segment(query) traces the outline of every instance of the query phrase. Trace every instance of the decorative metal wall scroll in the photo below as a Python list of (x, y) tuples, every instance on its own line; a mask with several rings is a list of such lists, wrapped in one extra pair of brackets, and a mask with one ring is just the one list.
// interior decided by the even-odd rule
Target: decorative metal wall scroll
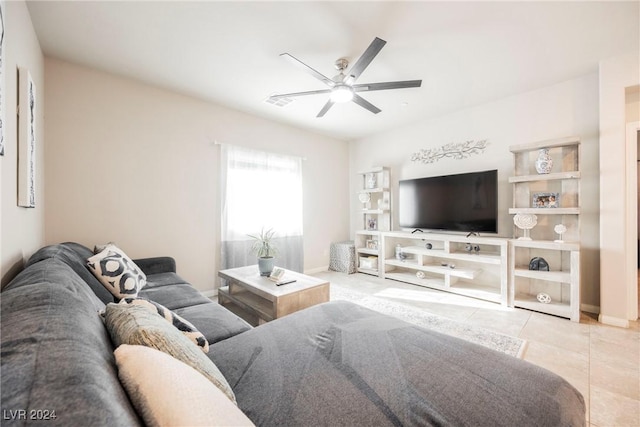
[(418, 161), (424, 164), (429, 164), (444, 158), (449, 158), (457, 160), (468, 158), (472, 155), (482, 154), (489, 144), (489, 143), (486, 139), (477, 141), (471, 140), (458, 143), (449, 143), (437, 148), (427, 149), (423, 149), (418, 152), (412, 154), (411, 161)]

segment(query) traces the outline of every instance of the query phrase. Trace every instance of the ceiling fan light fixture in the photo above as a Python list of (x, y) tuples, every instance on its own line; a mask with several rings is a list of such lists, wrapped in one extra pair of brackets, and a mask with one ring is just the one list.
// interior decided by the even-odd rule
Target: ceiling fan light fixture
[(352, 101), (363, 108), (374, 114), (381, 113), (380, 109), (360, 96), (361, 92), (379, 91), (384, 90), (421, 87), (422, 80), (381, 82), (364, 84), (355, 83), (361, 75), (387, 42), (376, 37), (346, 74), (345, 71), (349, 65), (349, 61), (345, 58), (338, 59), (334, 65), (338, 71), (337, 75), (330, 79), (288, 53), (281, 54), (281, 56), (289, 61), (294, 65), (324, 83), (328, 88), (317, 90), (277, 95), (275, 97), (294, 97), (321, 94), (329, 94), (329, 99), (316, 117), (324, 117), (328, 110), (336, 103), (344, 103)]
[(338, 103), (343, 103), (348, 102), (352, 100), (354, 95), (353, 89), (349, 86), (344, 84), (337, 84), (332, 90), (330, 97), (333, 102)]

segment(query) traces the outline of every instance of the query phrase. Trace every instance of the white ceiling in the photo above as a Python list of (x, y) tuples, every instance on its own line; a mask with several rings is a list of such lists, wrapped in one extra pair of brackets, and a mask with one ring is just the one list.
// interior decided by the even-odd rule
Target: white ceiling
[[(401, 2), (397, 1), (219, 2), (150, 1), (96, 2), (27, 1), (31, 17), (45, 55), (123, 75), (270, 119), (341, 139), (349, 140), (538, 88), (596, 71), (600, 60), (639, 48), (639, 2)], [(422, 79), (422, 88), (372, 92), (361, 95), (383, 111), (375, 115), (353, 103), (337, 104), (322, 118), (315, 117), (328, 98), (324, 95), (301, 97), (284, 109), (263, 103), (270, 94), (322, 89), (325, 85), (278, 56), (285, 51), (329, 77), (336, 74), (333, 63), (342, 56), (354, 62), (377, 35), (388, 43), (362, 75), (357, 83)]]

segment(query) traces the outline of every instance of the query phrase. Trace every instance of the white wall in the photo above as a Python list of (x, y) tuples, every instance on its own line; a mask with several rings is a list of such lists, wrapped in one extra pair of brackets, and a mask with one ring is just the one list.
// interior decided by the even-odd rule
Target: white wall
[[(397, 213), (397, 183), (400, 179), (494, 169), (498, 168), (499, 192), (499, 215), (498, 236), (513, 237), (512, 216), (507, 213), (512, 201), (512, 186), (507, 180), (513, 173), (513, 159), (508, 146), (524, 143), (575, 135), (579, 136), (582, 142), (581, 187), (582, 299), (583, 309), (596, 310), (599, 303), (599, 231), (598, 142), (598, 75), (594, 73), (579, 78), (495, 102), (459, 111), (449, 115), (353, 142), (350, 147), (351, 190), (351, 234), (360, 227), (357, 211), (361, 206), (355, 195), (359, 184), (356, 173), (375, 165), (391, 166), (393, 209)], [(484, 153), (461, 160), (446, 159), (427, 165), (410, 161), (411, 154), (425, 148), (436, 148), (448, 143), (487, 139), (490, 144)], [(397, 215), (393, 214), (395, 227), (397, 227)]]
[(635, 320), (631, 307), (638, 301), (629, 301), (628, 287), (637, 286), (636, 265), (629, 260), (628, 253), (634, 249), (633, 233), (628, 230), (627, 212), (631, 208), (629, 204), (638, 202), (627, 199), (627, 160), (629, 156), (626, 143), (626, 123), (639, 120), (627, 116), (633, 114), (635, 101), (627, 102), (626, 97), (627, 88), (632, 88), (640, 83), (640, 70), (638, 51), (629, 54), (600, 61), (600, 97), (599, 101), (600, 117), (600, 175), (601, 201), (601, 228), (600, 232), (602, 269), (601, 270), (601, 307), (600, 320), (605, 323), (621, 326), (628, 326), (628, 320)]
[[(305, 271), (328, 266), (330, 242), (348, 239), (348, 215), (344, 214), (349, 202), (348, 187), (348, 148), (347, 143), (274, 123), (232, 110), (134, 81), (57, 60), (46, 58), (46, 128), (49, 147), (46, 158), (47, 188), (46, 242), (51, 243), (63, 241), (77, 241), (91, 247), (98, 242), (114, 241), (133, 257), (168, 255), (176, 257), (179, 274), (201, 290), (213, 290), (218, 268), (220, 243), (219, 170), (220, 147), (214, 141), (257, 148), (307, 158), (303, 165)], [(255, 206), (257, 211), (278, 208), (274, 206)]]
[[(45, 173), (44, 156), (45, 151), (44, 116), (45, 97), (44, 60), (26, 5), (23, 1), (9, 1), (4, 3), (5, 42), (4, 61), (5, 84), (3, 98), (4, 103), (5, 155), (0, 158), (0, 274), (1, 284), (5, 285), (22, 267), (24, 262), (44, 243), (44, 230), (45, 204), (44, 177)], [(17, 138), (17, 67), (24, 67), (28, 69), (36, 87), (36, 208), (27, 208), (17, 207), (17, 155), (18, 151)]]

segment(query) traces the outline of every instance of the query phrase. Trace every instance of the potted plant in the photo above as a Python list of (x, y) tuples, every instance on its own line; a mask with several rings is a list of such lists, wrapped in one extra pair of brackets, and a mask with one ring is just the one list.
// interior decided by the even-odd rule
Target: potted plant
[(264, 227), (258, 235), (247, 235), (250, 237), (255, 240), (255, 241), (252, 247), (252, 251), (258, 258), (258, 264), (261, 277), (262, 276), (269, 276), (273, 270), (274, 266), (274, 258), (277, 254), (277, 248), (270, 242), (276, 233), (272, 229), (264, 230)]

